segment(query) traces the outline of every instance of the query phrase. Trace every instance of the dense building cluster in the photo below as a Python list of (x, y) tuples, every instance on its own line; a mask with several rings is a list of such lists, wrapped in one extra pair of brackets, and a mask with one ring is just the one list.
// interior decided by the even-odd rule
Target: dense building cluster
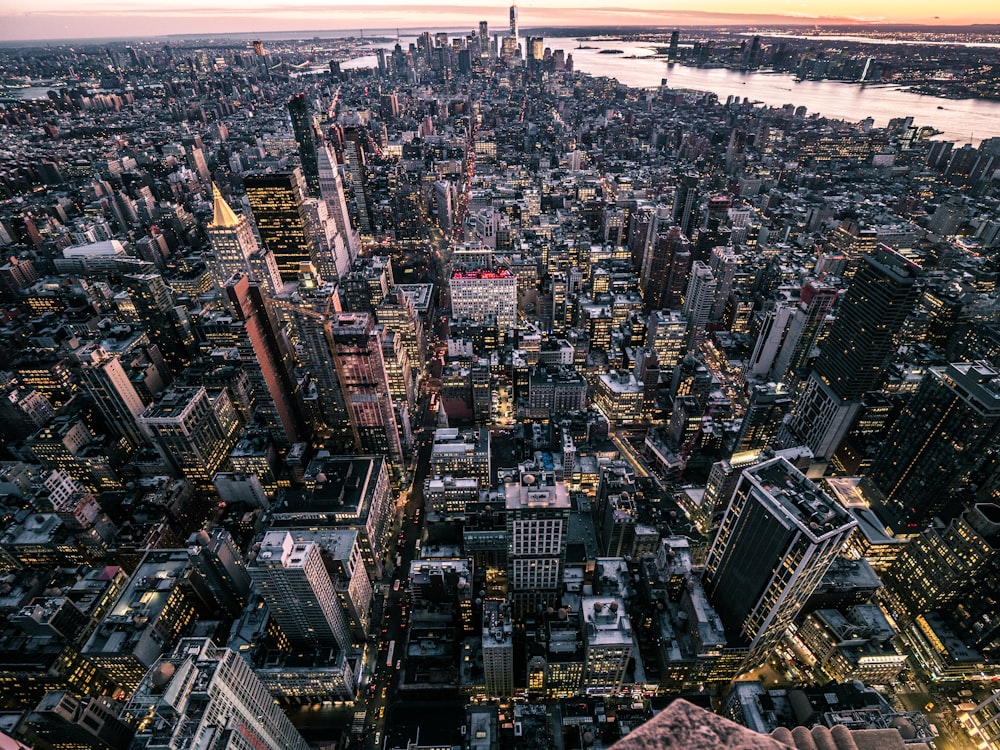
[[(680, 696), (762, 733), (886, 731), (901, 742), (964, 741), (1000, 747), (1000, 291), (1000, 137), (956, 147), (902, 116), (882, 128), (667, 88), (638, 90), (573, 71), (572, 55), (520, 36), (514, 7), (508, 31), (421, 35), (408, 45), (377, 39), (374, 69), (346, 66), (364, 41), (144, 43), (0, 50), (4, 73), (49, 81), (48, 97), (0, 103), (0, 518), (0, 731), (32, 747), (149, 748), (409, 747), (409, 743), (486, 750), (609, 746)], [(753, 67), (768, 49), (745, 44)]]

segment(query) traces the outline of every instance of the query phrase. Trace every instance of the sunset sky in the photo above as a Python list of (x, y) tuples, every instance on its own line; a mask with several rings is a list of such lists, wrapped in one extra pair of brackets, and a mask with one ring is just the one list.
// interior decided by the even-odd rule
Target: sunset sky
[[(507, 3), (480, 5), (463, 0), (428, 5), (424, 0), (333, 3), (316, 0), (161, 0), (0, 0), (0, 40), (151, 36), (167, 34), (409, 27), (471, 27), (483, 19), (498, 31), (505, 25)], [(626, 0), (625, 7), (615, 7), (606, 0), (527, 0), (518, 3), (521, 25), (688, 25), (700, 23), (725, 23), (745, 25), (788, 22), (819, 23), (881, 23), (956, 24), (1000, 22), (997, 0), (836, 0)]]

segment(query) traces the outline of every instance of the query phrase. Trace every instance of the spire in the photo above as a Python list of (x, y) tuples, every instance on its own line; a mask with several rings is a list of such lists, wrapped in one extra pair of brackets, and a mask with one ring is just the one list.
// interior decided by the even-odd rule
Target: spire
[(213, 193), (214, 207), (213, 226), (221, 228), (231, 228), (236, 226), (239, 220), (237, 216), (225, 200), (217, 185), (213, 182), (212, 187)]

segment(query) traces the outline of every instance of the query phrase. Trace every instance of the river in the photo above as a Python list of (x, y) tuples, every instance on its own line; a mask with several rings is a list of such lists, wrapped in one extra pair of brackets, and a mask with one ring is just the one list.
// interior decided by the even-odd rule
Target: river
[[(723, 101), (732, 96), (777, 107), (787, 104), (806, 107), (809, 113), (856, 122), (871, 116), (876, 126), (885, 127), (891, 118), (912, 116), (916, 126), (930, 126), (942, 132), (938, 139), (978, 145), (981, 139), (1000, 136), (1000, 102), (980, 99), (951, 100), (913, 93), (888, 85), (860, 85), (835, 81), (797, 81), (792, 75), (781, 73), (747, 72), (718, 68), (697, 68), (678, 64), (668, 65), (664, 59), (655, 57), (654, 48), (617, 41), (583, 41), (583, 45), (594, 49), (579, 49), (581, 42), (574, 38), (545, 38), (544, 45), (573, 55), (575, 69), (593, 75), (613, 77), (627, 85), (635, 87), (657, 87), (665, 77), (670, 87), (713, 92)], [(374, 54), (344, 63), (345, 68), (373, 67), (377, 62)], [(623, 54), (599, 54), (602, 49), (619, 49)], [(404, 50), (414, 38), (404, 36), (401, 41)], [(394, 44), (383, 45), (391, 50)]]

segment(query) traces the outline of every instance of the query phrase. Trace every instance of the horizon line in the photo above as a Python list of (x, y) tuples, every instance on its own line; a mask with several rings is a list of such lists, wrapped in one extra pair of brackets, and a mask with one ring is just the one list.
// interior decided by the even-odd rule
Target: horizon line
[[(734, 28), (753, 26), (788, 27), (822, 29), (853, 27), (872, 30), (881, 28), (925, 30), (940, 29), (1000, 29), (1000, 23), (942, 23), (928, 24), (879, 20), (812, 18), (746, 13), (744, 23), (731, 20), (712, 22), (707, 18), (702, 22), (694, 22), (659, 24), (640, 23), (632, 24), (535, 24), (521, 28), (522, 35), (533, 30), (552, 30), (581, 31), (591, 29), (620, 31), (645, 29), (652, 33), (663, 29)], [(334, 33), (342, 39), (345, 32), (357, 31), (363, 36), (366, 28), (353, 26), (338, 28), (273, 30), (196, 32), (178, 32), (149, 35), (72, 36), (36, 38), (0, 39), (0, 47), (24, 45), (64, 45), (76, 42), (102, 42), (212, 39), (222, 37), (248, 39), (264, 35), (303, 35), (303, 37), (322, 38), (321, 34)], [(445, 24), (412, 26), (374, 26), (369, 29), (376, 36), (384, 36), (375, 32), (392, 31), (425, 31), (433, 28), (447, 30), (466, 30), (464, 25)], [(769, 21), (752, 23), (753, 19), (766, 16)], [(719, 13), (730, 19), (735, 14)], [(702, 12), (707, 17), (713, 12)]]

